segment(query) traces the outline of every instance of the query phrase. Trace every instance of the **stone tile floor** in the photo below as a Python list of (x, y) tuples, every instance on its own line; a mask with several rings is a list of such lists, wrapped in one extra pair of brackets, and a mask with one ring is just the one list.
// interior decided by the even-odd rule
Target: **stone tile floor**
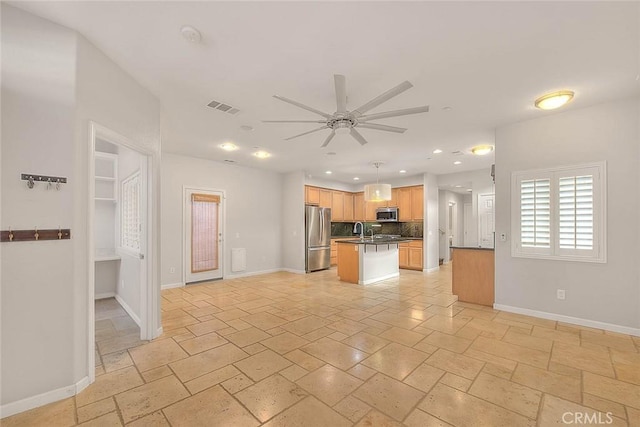
[(282, 272), (162, 291), (163, 336), (149, 343), (140, 342), (131, 321), (115, 312), (96, 322), (97, 351), (96, 382), (74, 397), (2, 420), (2, 426), (240, 426), (542, 426), (591, 423), (618, 426), (640, 426), (640, 338), (494, 310), (487, 307), (457, 302), (451, 291), (450, 270), (446, 266), (433, 273), (402, 271), (400, 278), (365, 287), (337, 282), (335, 269), (303, 276)]

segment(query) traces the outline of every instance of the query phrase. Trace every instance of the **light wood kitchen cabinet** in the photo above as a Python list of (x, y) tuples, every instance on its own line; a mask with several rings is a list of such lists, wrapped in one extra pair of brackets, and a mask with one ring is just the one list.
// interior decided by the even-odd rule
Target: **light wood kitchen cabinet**
[(305, 204), (314, 205), (319, 205), (320, 199), (320, 189), (316, 187), (309, 186), (305, 186)]
[(423, 240), (413, 240), (408, 242), (399, 243), (399, 267), (403, 269), (422, 270), (423, 268)]
[(412, 199), (411, 194), (411, 187), (403, 187), (398, 189), (397, 195), (398, 199), (399, 221), (404, 222), (408, 222), (412, 220), (412, 209), (411, 203)]
[(331, 206), (332, 212), (331, 217), (332, 221), (344, 221), (344, 193), (341, 191), (331, 191), (331, 200), (332, 198)]
[(387, 201), (386, 207), (398, 207), (398, 189), (396, 188), (392, 188), (392, 196), (391, 200)]
[(411, 208), (412, 216), (411, 220), (414, 221), (423, 220), (424, 216), (424, 186), (416, 186), (411, 188)]
[(365, 221), (365, 210), (364, 193), (360, 192), (355, 194), (354, 199), (354, 221)]
[(355, 220), (354, 215), (354, 202), (355, 194), (346, 192), (344, 194), (344, 221), (351, 222)]
[(331, 208), (332, 206), (332, 191), (327, 189), (321, 189), (323, 188), (319, 189), (319, 205), (320, 207)]
[(330, 265), (333, 266), (337, 265), (337, 251), (338, 245), (335, 241), (340, 239), (331, 239), (330, 248)]

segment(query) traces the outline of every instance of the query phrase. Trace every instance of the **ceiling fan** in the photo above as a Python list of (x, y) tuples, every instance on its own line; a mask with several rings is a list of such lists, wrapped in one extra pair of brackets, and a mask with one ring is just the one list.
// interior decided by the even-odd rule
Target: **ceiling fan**
[(334, 75), (337, 110), (334, 114), (329, 114), (287, 98), (274, 94), (275, 98), (322, 116), (324, 120), (268, 120), (262, 122), (269, 123), (323, 123), (321, 127), (287, 138), (289, 140), (325, 129), (332, 129), (330, 133), (321, 146), (325, 147), (329, 144), (336, 134), (349, 134), (362, 145), (368, 142), (356, 128), (364, 128), (399, 133), (403, 133), (408, 129), (381, 124), (371, 123), (369, 121), (380, 119), (427, 112), (429, 111), (429, 106), (424, 106), (364, 115), (370, 110), (414, 86), (409, 81), (405, 81), (357, 108), (351, 111), (347, 110), (346, 80), (344, 75)]

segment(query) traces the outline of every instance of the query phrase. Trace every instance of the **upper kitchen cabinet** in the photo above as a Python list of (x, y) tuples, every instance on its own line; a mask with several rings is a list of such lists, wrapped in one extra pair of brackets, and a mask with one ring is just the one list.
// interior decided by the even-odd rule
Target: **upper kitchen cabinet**
[(364, 192), (359, 192), (354, 194), (354, 221), (365, 221), (365, 211)]
[(332, 191), (327, 189), (320, 188), (319, 193), (319, 206), (322, 207), (328, 208), (332, 208)]
[(398, 210), (399, 221), (404, 222), (408, 222), (412, 220), (412, 206), (411, 187), (403, 187), (397, 189)]
[(399, 221), (401, 222), (422, 221), (424, 217), (424, 194), (423, 196), (424, 187), (420, 185), (421, 186), (403, 187), (397, 189), (397, 197), (399, 213)]
[(332, 208), (331, 215), (332, 221), (343, 221), (345, 220), (344, 216), (345, 196), (344, 192), (340, 191), (331, 191), (331, 210)]
[(398, 188), (392, 188), (392, 199), (388, 201), (386, 206), (389, 207), (398, 207)]
[(354, 213), (354, 202), (355, 196), (353, 193), (349, 193), (345, 192), (344, 195), (344, 221), (351, 222), (355, 220)]
[(305, 204), (314, 205), (319, 205), (320, 201), (320, 189), (316, 187), (306, 186), (305, 187)]
[(411, 203), (412, 221), (422, 221), (424, 217), (424, 186), (416, 186), (411, 188)]

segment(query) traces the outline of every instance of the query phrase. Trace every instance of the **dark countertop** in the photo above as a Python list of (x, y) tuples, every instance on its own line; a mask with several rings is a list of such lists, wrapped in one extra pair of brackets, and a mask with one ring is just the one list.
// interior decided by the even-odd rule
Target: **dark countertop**
[[(331, 236), (331, 239), (339, 239), (352, 240), (356, 240), (360, 238), (356, 236)], [(405, 240), (422, 240), (425, 238), (421, 237), (396, 237), (398, 238), (394, 238), (394, 240), (400, 239)], [(371, 236), (367, 236), (368, 239)]]
[(475, 250), (485, 250), (494, 251), (494, 248), (476, 247), (455, 246), (454, 246), (450, 246), (450, 248), (455, 249)]
[(344, 243), (362, 245), (380, 245), (394, 243), (398, 243), (412, 240), (414, 239), (400, 237), (396, 238), (377, 238), (372, 240), (369, 238), (360, 239), (360, 238), (344, 240), (339, 240), (335, 243)]

